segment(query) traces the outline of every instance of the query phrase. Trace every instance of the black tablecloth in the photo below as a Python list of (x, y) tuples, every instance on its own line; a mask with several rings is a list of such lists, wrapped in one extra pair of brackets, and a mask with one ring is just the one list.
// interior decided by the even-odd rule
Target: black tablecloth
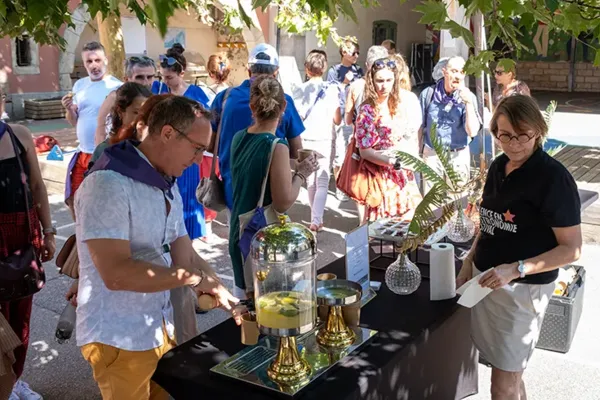
[[(372, 270), (371, 279), (383, 282), (379, 293), (361, 310), (361, 326), (379, 331), (378, 335), (357, 353), (350, 355), (326, 377), (315, 382), (303, 392), (299, 398), (316, 400), (367, 399), (458, 399), (477, 393), (477, 366), (478, 354), (471, 341), (469, 332), (470, 312), (456, 304), (456, 300), (430, 302), (429, 297), (429, 280), (424, 280), (417, 292), (407, 296), (394, 295), (385, 285), (383, 271)], [(273, 398), (273, 394), (210, 373), (209, 369), (244, 348), (240, 341), (240, 330), (230, 318), (194, 339), (177, 347), (165, 355), (159, 363), (153, 379), (176, 399), (190, 399), (205, 398), (222, 399), (241, 398), (245, 400)], [(318, 272), (335, 272), (340, 278), (345, 276), (343, 257)]]

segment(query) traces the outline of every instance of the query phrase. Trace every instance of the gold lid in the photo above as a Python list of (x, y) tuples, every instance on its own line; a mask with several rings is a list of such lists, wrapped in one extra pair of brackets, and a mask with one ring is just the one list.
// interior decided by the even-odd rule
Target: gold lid
[(311, 261), (316, 257), (317, 251), (316, 238), (312, 231), (311, 231), (303, 225), (297, 223), (287, 222), (286, 216), (279, 216), (281, 222), (269, 225), (257, 232), (254, 236), (251, 244), (250, 255), (254, 260), (260, 264), (270, 263), (282, 263)]

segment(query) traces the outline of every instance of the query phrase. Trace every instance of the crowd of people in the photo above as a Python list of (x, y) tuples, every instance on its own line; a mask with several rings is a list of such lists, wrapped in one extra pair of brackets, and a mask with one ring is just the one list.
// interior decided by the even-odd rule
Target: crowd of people
[[(103, 398), (158, 399), (169, 396), (150, 380), (160, 358), (173, 347), (198, 335), (195, 300), (199, 294), (208, 293), (240, 323), (240, 300), (252, 295), (247, 263), (240, 249), (244, 220), (259, 205), (278, 215), (289, 212), (304, 185), (308, 190), (311, 212), (309, 228), (317, 234), (326, 227), (324, 216), (331, 176), (339, 177), (350, 152), (369, 165), (379, 184), (379, 202), (356, 201), (360, 224), (391, 216), (409, 219), (430, 185), (395, 155), (398, 149), (420, 157), (438, 171), (442, 169), (429, 137), (432, 126), (459, 174), (468, 178), (471, 161), (468, 144), (483, 126), (474, 95), (465, 84), (464, 60), (458, 56), (442, 61), (437, 68), (438, 82), (417, 95), (411, 91), (411, 71), (391, 40), (368, 49), (364, 69), (358, 65), (359, 43), (349, 39), (340, 46), (341, 63), (330, 66), (326, 52), (314, 49), (305, 58), (306, 81), (286, 94), (278, 80), (279, 57), (274, 47), (261, 43), (249, 52), (247, 80), (232, 88), (226, 83), (232, 68), (225, 54), (211, 55), (206, 67), (215, 84), (200, 87), (185, 81), (187, 62), (182, 45), (176, 44), (156, 61), (144, 56), (127, 59), (125, 84), (107, 73), (107, 57), (102, 45), (94, 41), (83, 46), (82, 59), (89, 76), (78, 81), (63, 99), (68, 121), (76, 127), (79, 147), (69, 166), (64, 199), (75, 219), (79, 276), (65, 296), (77, 307), (77, 345), (90, 365)], [(492, 391), (494, 399), (525, 399), (525, 389), (521, 375), (535, 345), (557, 268), (578, 258), (581, 246), (579, 203), (575, 181), (564, 167), (541, 150), (548, 128), (526, 85), (516, 79), (516, 73), (497, 67), (495, 74), (500, 88), (494, 94), (495, 113), (489, 127), (504, 153), (492, 163), (483, 193), (481, 230), (457, 280), (459, 284), (484, 271), (481, 284), (495, 291), (474, 309), (471, 334), (477, 347), (493, 366)], [(0, 253), (3, 261), (30, 243), (36, 248), (42, 262), (53, 259), (56, 247), (49, 205), (30, 132), (24, 126), (0, 123), (0, 181)], [(217, 213), (202, 206), (195, 195), (201, 178), (210, 176), (213, 157), (217, 157), (229, 225), (229, 251), (234, 271), (234, 290), (227, 290), (212, 267), (192, 247), (193, 239), (215, 242), (209, 225)], [(0, 302), (0, 329), (11, 329), (13, 341), (7, 344), (0, 340), (0, 355), (11, 354), (0, 361), (0, 382), (7, 382), (8, 391), (0, 391), (0, 399), (41, 399), (21, 379), (28, 343), (32, 296)], [(494, 217), (503, 218), (517, 227), (494, 234)], [(347, 201), (346, 192), (337, 192), (340, 201)]]

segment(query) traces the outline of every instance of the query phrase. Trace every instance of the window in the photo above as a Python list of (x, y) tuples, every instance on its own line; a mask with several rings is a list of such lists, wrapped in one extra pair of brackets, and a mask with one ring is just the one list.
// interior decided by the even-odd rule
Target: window
[(396, 43), (397, 31), (397, 23), (391, 21), (383, 20), (373, 22), (373, 45), (380, 45), (385, 40), (392, 40)]
[(17, 65), (21, 67), (31, 66), (32, 60), (31, 48), (30, 44), (30, 40), (28, 35), (23, 35), (23, 38), (16, 38), (16, 53)]

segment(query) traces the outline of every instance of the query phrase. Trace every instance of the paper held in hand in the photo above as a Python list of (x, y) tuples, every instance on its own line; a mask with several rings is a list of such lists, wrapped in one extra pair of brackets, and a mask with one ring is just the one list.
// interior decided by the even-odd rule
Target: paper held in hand
[(458, 300), (458, 304), (468, 308), (471, 308), (492, 292), (492, 289), (488, 288), (481, 287), (479, 284), (479, 280), (482, 276), (482, 274), (479, 274), (466, 283), (456, 290), (457, 294), (461, 295), (460, 299)]

